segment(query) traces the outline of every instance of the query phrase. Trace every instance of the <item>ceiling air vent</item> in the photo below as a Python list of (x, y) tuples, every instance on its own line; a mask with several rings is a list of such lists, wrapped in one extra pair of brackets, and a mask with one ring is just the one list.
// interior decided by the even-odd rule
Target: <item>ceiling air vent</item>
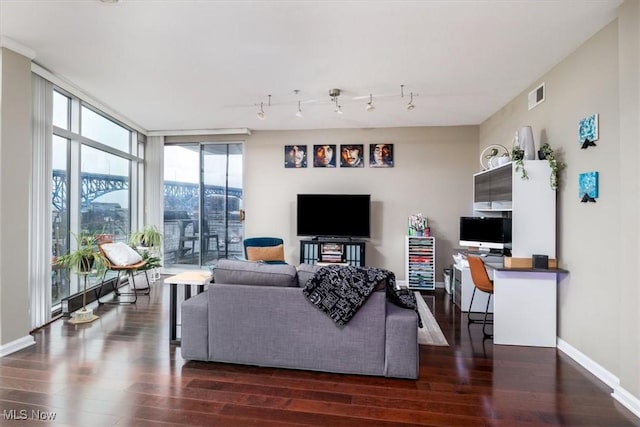
[(528, 110), (532, 109), (541, 103), (545, 101), (545, 84), (543, 81), (538, 87), (531, 91), (528, 95)]

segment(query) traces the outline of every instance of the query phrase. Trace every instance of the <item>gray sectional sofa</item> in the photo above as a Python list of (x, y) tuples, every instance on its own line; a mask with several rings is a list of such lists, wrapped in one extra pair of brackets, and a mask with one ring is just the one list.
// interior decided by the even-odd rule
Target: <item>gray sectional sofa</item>
[(214, 270), (214, 283), (204, 292), (183, 302), (182, 307), (182, 357), (188, 360), (208, 361), (353, 374), (371, 375), (415, 379), (419, 371), (419, 356), (417, 315), (413, 310), (399, 307), (387, 301), (384, 290), (373, 292), (365, 303), (345, 326), (338, 327), (328, 316), (313, 305), (303, 295), (302, 288), (318, 267), (302, 264), (298, 270), (292, 265), (278, 265), (221, 259)]

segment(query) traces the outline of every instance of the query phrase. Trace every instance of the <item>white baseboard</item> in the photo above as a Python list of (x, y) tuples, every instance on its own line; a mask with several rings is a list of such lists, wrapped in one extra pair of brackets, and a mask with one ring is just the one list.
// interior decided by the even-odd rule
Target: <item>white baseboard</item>
[(557, 348), (566, 354), (591, 373), (613, 390), (611, 396), (628, 409), (636, 416), (640, 419), (640, 400), (620, 386), (619, 378), (614, 375), (603, 367), (563, 340), (558, 337), (557, 344)]
[(3, 357), (30, 346), (35, 344), (35, 339), (30, 334), (26, 336), (18, 339), (4, 345), (0, 346), (0, 357)]
[(600, 365), (569, 344), (565, 341), (559, 338), (557, 339), (557, 348), (562, 351), (594, 375), (608, 386), (614, 390), (619, 385), (619, 378), (612, 374)]
[(632, 412), (636, 417), (640, 418), (640, 400), (624, 389), (618, 386), (613, 390), (612, 397)]

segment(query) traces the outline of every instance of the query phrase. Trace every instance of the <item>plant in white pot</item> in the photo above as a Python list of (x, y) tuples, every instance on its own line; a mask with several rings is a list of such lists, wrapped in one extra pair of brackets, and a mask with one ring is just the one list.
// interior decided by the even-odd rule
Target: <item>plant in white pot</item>
[(154, 281), (160, 278), (158, 269), (161, 265), (160, 260), (162, 240), (163, 236), (156, 226), (152, 225), (147, 225), (141, 230), (134, 232), (130, 235), (129, 244), (137, 250), (147, 262), (150, 265), (146, 268), (154, 271), (151, 272), (151, 280)]
[(96, 236), (85, 232), (78, 234), (73, 234), (76, 242), (75, 249), (66, 254), (57, 257), (56, 261), (56, 265), (74, 272), (83, 278), (83, 305), (82, 309), (73, 314), (71, 322), (76, 323), (81, 323), (90, 322), (99, 318), (93, 314), (93, 310), (86, 307), (86, 291), (88, 275), (93, 273), (98, 277), (102, 276), (108, 266), (109, 262), (99, 250), (97, 244)]
[(162, 242), (162, 234), (155, 225), (150, 225), (143, 228), (144, 229), (131, 233), (129, 242), (131, 246), (135, 247), (150, 248), (159, 248)]

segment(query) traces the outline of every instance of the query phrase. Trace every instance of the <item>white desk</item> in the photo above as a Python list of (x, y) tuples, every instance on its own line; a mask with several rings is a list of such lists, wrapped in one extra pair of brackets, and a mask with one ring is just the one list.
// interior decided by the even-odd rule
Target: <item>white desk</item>
[[(473, 306), (471, 306), (471, 300), (475, 287), (472, 280), (469, 267), (468, 265), (462, 265), (454, 264), (453, 279), (453, 285), (457, 294), (455, 297), (456, 301), (459, 305), (461, 311), (465, 312), (480, 313), (484, 313), (487, 306), (487, 302), (489, 298), (489, 294), (477, 291), (473, 300)], [(493, 298), (489, 302), (488, 313), (494, 313), (494, 303)]]
[(486, 262), (488, 269), (493, 269), (494, 283), (494, 344), (548, 347), (556, 347), (557, 335), (557, 288), (558, 274), (566, 273), (566, 270), (556, 269), (543, 270), (539, 269), (508, 269)]
[(164, 284), (170, 285), (170, 343), (179, 345), (181, 341), (177, 339), (177, 291), (178, 285), (184, 285), (184, 299), (186, 300), (191, 297), (191, 285), (197, 285), (199, 293), (203, 291), (206, 284), (210, 283), (212, 276), (210, 272), (198, 271), (192, 271), (188, 272), (185, 272), (169, 277), (164, 280)]

